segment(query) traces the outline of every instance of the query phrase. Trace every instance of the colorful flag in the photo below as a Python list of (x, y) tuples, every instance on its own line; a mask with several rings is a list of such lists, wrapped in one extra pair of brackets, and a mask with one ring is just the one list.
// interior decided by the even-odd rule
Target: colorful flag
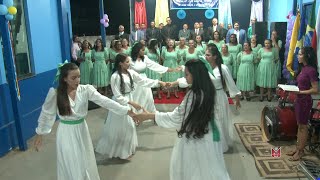
[[(320, 37), (319, 33), (320, 29), (320, 7), (318, 10), (316, 21), (315, 29), (314, 34), (312, 40), (312, 45), (311, 45), (316, 52), (317, 56), (318, 68), (318, 72), (320, 72), (319, 70), (320, 64), (320, 48), (317, 47), (318, 44), (320, 44)], [(320, 79), (320, 74), (319, 77)]]
[(315, 10), (316, 12), (316, 3), (314, 0), (312, 7), (312, 11), (309, 18), (308, 19), (308, 23), (305, 36), (304, 45), (305, 47), (310, 46), (311, 46), (312, 42), (312, 38), (314, 33), (316, 21)]
[(300, 18), (300, 14), (298, 11), (297, 16), (294, 25), (293, 29), (292, 30), (291, 41), (290, 43), (288, 55), (287, 62), (286, 66), (288, 71), (289, 71), (292, 77), (294, 76), (294, 72), (293, 67), (294, 57), (296, 46), (297, 43), (299, 30), (301, 17)]

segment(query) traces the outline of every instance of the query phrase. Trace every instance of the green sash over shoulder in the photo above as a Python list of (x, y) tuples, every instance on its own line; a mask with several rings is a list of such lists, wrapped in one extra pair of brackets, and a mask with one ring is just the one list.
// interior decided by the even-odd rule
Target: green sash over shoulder
[(211, 66), (209, 62), (202, 56), (201, 57), (200, 55), (199, 60), (204, 63), (206, 68), (207, 68), (208, 72), (214, 76), (212, 67)]
[(212, 130), (213, 137), (213, 141), (218, 142), (220, 141), (220, 134), (215, 122), (213, 118), (210, 122)]

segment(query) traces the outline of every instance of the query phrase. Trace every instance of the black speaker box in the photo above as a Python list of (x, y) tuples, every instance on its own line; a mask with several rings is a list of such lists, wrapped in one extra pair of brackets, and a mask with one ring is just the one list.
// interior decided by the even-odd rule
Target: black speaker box
[(267, 39), (268, 35), (268, 22), (257, 22), (253, 24), (252, 29), (252, 34), (255, 35), (256, 35), (257, 41), (257, 43), (262, 45), (263, 47), (264, 45), (264, 40)]

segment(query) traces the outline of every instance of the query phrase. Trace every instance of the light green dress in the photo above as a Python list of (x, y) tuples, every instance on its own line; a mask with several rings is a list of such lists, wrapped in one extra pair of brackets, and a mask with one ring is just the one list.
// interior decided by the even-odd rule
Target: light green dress
[(275, 72), (274, 67), (275, 69), (274, 61), (276, 57), (275, 53), (272, 51), (268, 52), (263, 49), (265, 48), (261, 48), (258, 52), (258, 59), (262, 58), (261, 59), (258, 67), (257, 81), (256, 82), (257, 86), (265, 88), (275, 88), (277, 85), (275, 80), (276, 80), (274, 72)]
[[(177, 54), (178, 52), (178, 57), (180, 57), (180, 62), (178, 64), (179, 66), (184, 65), (185, 65), (186, 59), (186, 53), (188, 50), (188, 46), (183, 46), (185, 47), (181, 49), (178, 45), (176, 48)], [(184, 77), (184, 72), (182, 71), (178, 74), (181, 74), (179, 75), (180, 79), (182, 77)]]
[[(177, 52), (177, 51), (174, 50), (170, 52), (167, 51), (167, 49), (163, 49), (161, 56), (164, 60), (163, 66), (171, 68), (173, 68), (173, 69), (178, 67), (178, 65), (177, 61), (182, 59), (180, 58)], [(178, 72), (165, 72), (163, 76), (163, 81), (166, 82), (173, 82), (177, 80), (180, 76), (180, 73)]]
[[(113, 69), (114, 67), (115, 57), (120, 53), (117, 52), (113, 49), (109, 49), (109, 57), (113, 62), (112, 64), (111, 62), (111, 67), (109, 68)], [(111, 79), (111, 74), (110, 77)]]
[[(254, 53), (256, 57), (258, 56), (258, 52), (262, 47), (262, 45), (261, 44), (257, 44), (256, 47), (251, 47), (252, 49), (252, 53)], [(258, 73), (258, 68), (257, 70), (259, 63), (259, 61), (256, 61), (256, 63), (254, 63), (255, 75), (255, 80), (256, 82), (256, 78)]]
[(132, 47), (128, 47), (127, 49), (123, 49), (123, 53), (129, 56), (131, 56), (131, 53)]
[(233, 79), (236, 79), (237, 77), (238, 69), (239, 67), (237, 61), (236, 63), (237, 59), (237, 55), (242, 51), (242, 46), (243, 45), (239, 44), (235, 46), (231, 46), (228, 44), (227, 43), (228, 47), (228, 50), (231, 55), (233, 59), (232, 75)]
[[(156, 54), (154, 53), (150, 53), (148, 49), (146, 47), (145, 52), (145, 56), (146, 54), (148, 58), (153, 61), (159, 64), (160, 56), (160, 51), (158, 48)], [(146, 68), (146, 72), (145, 72), (147, 76), (149, 79), (160, 80), (162, 75), (148, 68)]]
[(80, 84), (91, 84), (92, 82), (92, 72), (93, 68), (92, 55), (92, 50), (87, 51), (89, 52), (84, 52), (78, 51), (78, 57), (85, 59), (80, 64), (79, 70), (80, 68)]
[(275, 62), (274, 64), (275, 68), (274, 66), (275, 71), (275, 75), (273, 76), (277, 79), (275, 81), (277, 82), (281, 77), (281, 64), (279, 58), (279, 52), (278, 48), (272, 48), (273, 51), (275, 55)]
[(212, 43), (216, 45), (220, 53), (221, 51), (221, 46), (226, 43), (224, 42), (226, 41), (222, 40), (218, 42), (211, 40), (207, 43), (209, 44)]
[(106, 60), (108, 59), (109, 55), (108, 51), (106, 49), (103, 51), (96, 52), (95, 50), (92, 50), (92, 59), (96, 60), (94, 62), (92, 76), (93, 77), (92, 81), (92, 85), (93, 85), (99, 88), (100, 87), (105, 87), (109, 85), (110, 83), (110, 68), (109, 64), (110, 63), (106, 64)]
[[(275, 81), (279, 81), (277, 80), (281, 79), (281, 65), (279, 57), (279, 50), (278, 48), (273, 48), (273, 50), (276, 54), (276, 59), (275, 68), (275, 72), (276, 76), (274, 76), (278, 79)], [(282, 47), (282, 41), (280, 40), (278, 40), (278, 45), (281, 50)], [(274, 44), (272, 44), (273, 46), (274, 47)]]
[(204, 43), (201, 44), (203, 45), (196, 45), (196, 49), (202, 54), (200, 55), (204, 55), (206, 50), (206, 44)]
[(193, 59), (199, 59), (199, 55), (200, 56), (203, 54), (198, 50), (196, 48), (192, 54), (188, 52), (190, 51), (187, 49), (186, 52), (185, 59), (186, 57), (186, 62)]
[(254, 68), (254, 62), (256, 58), (255, 54), (254, 53), (248, 54), (242, 52), (238, 54), (237, 58), (237, 62), (239, 62), (240, 63), (237, 76), (237, 86), (239, 90), (244, 91), (253, 91), (255, 87)]
[(223, 64), (227, 66), (231, 75), (232, 75), (232, 71), (233, 65), (232, 67), (233, 63), (233, 58), (231, 54), (229, 52), (227, 56), (223, 56), (225, 55), (221, 54), (223, 60)]

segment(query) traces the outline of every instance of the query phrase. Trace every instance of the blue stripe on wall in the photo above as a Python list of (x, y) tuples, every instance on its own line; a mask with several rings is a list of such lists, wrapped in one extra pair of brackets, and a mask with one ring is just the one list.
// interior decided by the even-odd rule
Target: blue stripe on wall
[(2, 48), (0, 48), (0, 85), (6, 83), (6, 79), (4, 65), (3, 55)]

